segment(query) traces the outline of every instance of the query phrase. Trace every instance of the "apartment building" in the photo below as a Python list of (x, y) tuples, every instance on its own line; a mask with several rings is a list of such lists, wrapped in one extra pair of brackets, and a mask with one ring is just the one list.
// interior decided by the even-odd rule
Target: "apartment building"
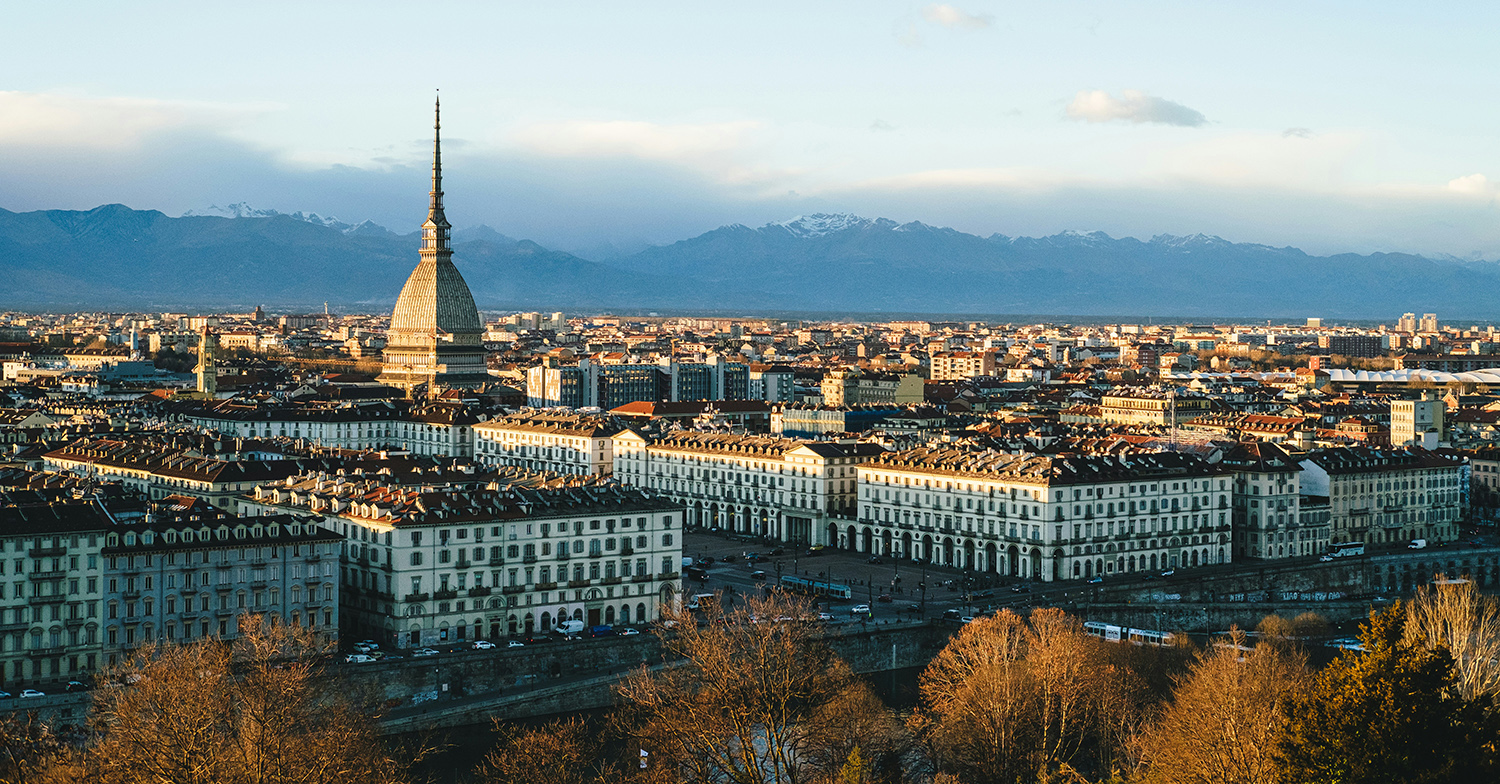
[(1100, 415), (1105, 423), (1115, 424), (1168, 426), (1174, 423), (1179, 424), (1210, 413), (1213, 409), (1212, 400), (1199, 394), (1177, 393), (1158, 388), (1116, 388), (1103, 396), (1100, 405)]
[(1234, 538), (1235, 559), (1258, 559), (1269, 560), (1317, 555), (1328, 550), (1331, 532), (1326, 516), (1321, 519), (1304, 517), (1300, 510), (1304, 501), (1301, 484), (1302, 468), (1298, 460), (1281, 447), (1268, 443), (1249, 442), (1236, 444), (1222, 459), (1221, 464), (1233, 472)]
[(859, 515), (848, 536), (859, 551), (1043, 581), (1085, 579), (1098, 576), (1231, 562), (1231, 478), (1227, 470), (1193, 455), (1167, 452), (1118, 455), (1071, 455), (1001, 454), (949, 447), (923, 447), (879, 456), (859, 466)]
[(381, 401), (347, 404), (271, 405), (246, 404), (230, 400), (204, 406), (185, 407), (175, 413), (176, 417), (197, 427), (226, 435), (253, 438), (283, 437), (304, 440), (312, 445), (340, 449), (400, 449), (419, 456), (444, 457), (470, 457), (473, 449), (473, 426), (484, 420), (485, 415), (473, 413), (460, 403), (437, 401), (409, 407)]
[(1391, 446), (1417, 446), (1427, 449), (1435, 449), (1444, 437), (1444, 415), (1447, 405), (1433, 393), (1427, 392), (1418, 400), (1395, 400), (1391, 402), (1390, 425)]
[(320, 514), (323, 526), (342, 537), (340, 564), (345, 633), (403, 649), (449, 641), (531, 634), (569, 618), (590, 624), (641, 624), (657, 619), (660, 604), (675, 601), (680, 589), (682, 509), (679, 504), (596, 478), (559, 477), (540, 487), (408, 485), (395, 484), (388, 474), (345, 475), (312, 474), (257, 488), (244, 504), (253, 514)]
[(231, 641), (237, 637), (248, 616), (260, 616), (309, 627), (336, 644), (339, 626), (338, 584), (334, 569), (342, 538), (307, 515), (240, 517), (187, 496), (172, 496), (152, 503), (146, 519), (112, 528), (105, 536), (100, 554), (104, 561), (102, 649), (106, 664), (114, 664), (140, 646), (160, 642), (185, 642), (205, 637)]
[(31, 491), (0, 495), (0, 685), (13, 693), (23, 688), (83, 679), (100, 667), (104, 563), (99, 554), (112, 521), (108, 512), (95, 500), (43, 500)]
[(1371, 545), (1397, 545), (1419, 537), (1435, 544), (1457, 539), (1462, 512), (1461, 492), (1463, 460), (1418, 448), (1352, 447), (1311, 451), (1302, 458), (1302, 492), (1329, 498), (1332, 543), (1361, 542)]
[(120, 482), (124, 487), (140, 492), (153, 499), (161, 499), (173, 495), (193, 497), (230, 511), (235, 511), (238, 495), (261, 483), (281, 479), (307, 469), (309, 460), (250, 460), (228, 461), (192, 456), (174, 447), (102, 438), (79, 440), (43, 456), (44, 466), (49, 470)]
[(924, 399), (924, 381), (921, 376), (910, 373), (881, 373), (864, 371), (854, 368), (829, 371), (821, 381), (821, 390), (824, 404), (835, 407), (854, 406), (872, 404), (898, 404), (921, 403)]
[(563, 413), (549, 411), (527, 411), (497, 418), (474, 426), (474, 456), (477, 461), (491, 465), (502, 465), (571, 475), (606, 475), (612, 471), (613, 434), (621, 428), (616, 420), (610, 416)]
[(959, 380), (983, 376), (994, 376), (997, 370), (996, 351), (984, 351), (982, 352), (939, 352), (931, 354), (930, 363), (930, 379), (936, 381)]
[(814, 442), (761, 436), (677, 431), (656, 436), (626, 429), (614, 437), (615, 474), (619, 481), (669, 497), (684, 506), (689, 526), (766, 536), (785, 542), (849, 547), (846, 522), (855, 514), (857, 465), (886, 451), (880, 446), (868, 443)]

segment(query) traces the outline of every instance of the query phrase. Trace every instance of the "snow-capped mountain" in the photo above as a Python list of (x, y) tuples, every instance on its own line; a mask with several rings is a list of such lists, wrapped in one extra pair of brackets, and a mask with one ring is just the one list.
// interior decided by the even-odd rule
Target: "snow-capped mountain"
[(296, 220), (334, 229), (346, 234), (376, 232), (386, 232), (385, 228), (368, 220), (355, 224), (346, 223), (335, 217), (303, 212), (284, 213), (273, 209), (258, 209), (244, 202), (237, 202), (222, 206), (214, 205), (202, 210), (190, 210), (183, 213), (182, 217), (202, 217), (206, 216), (236, 218), (267, 218), (283, 216)]

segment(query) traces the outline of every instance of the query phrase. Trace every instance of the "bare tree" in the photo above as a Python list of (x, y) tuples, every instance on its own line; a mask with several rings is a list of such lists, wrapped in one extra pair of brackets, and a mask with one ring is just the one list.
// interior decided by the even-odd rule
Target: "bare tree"
[(607, 752), (602, 734), (594, 730), (582, 719), (572, 718), (550, 722), (540, 727), (521, 728), (496, 722), (499, 739), (479, 768), (477, 781), (509, 784), (513, 782), (545, 782), (549, 784), (613, 784), (628, 779), (631, 771)]
[(1181, 678), (1171, 700), (1156, 720), (1143, 727), (1132, 740), (1141, 780), (1153, 784), (1275, 784), (1279, 771), (1273, 754), (1275, 738), (1281, 722), (1284, 697), (1300, 688), (1307, 678), (1306, 659), (1297, 649), (1265, 642), (1250, 649), (1244, 634), (1235, 628), (1229, 637), (1218, 642)]
[(859, 694), (862, 687), (845, 663), (824, 644), (814, 611), (803, 601), (781, 597), (749, 598), (734, 609), (726, 609), (723, 602), (712, 602), (705, 624), (681, 610), (668, 610), (657, 630), (667, 654), (667, 665), (654, 671), (642, 667), (617, 688), (620, 726), (649, 754), (648, 780), (758, 784), (769, 781), (794, 783), (834, 778), (847, 761), (848, 748), (878, 746), (881, 742), (863, 737), (864, 730), (882, 730), (879, 720), (846, 716), (842, 727), (828, 720), (841, 705), (845, 711), (869, 709), (869, 701)]
[(1480, 594), (1471, 580), (1451, 581), (1440, 575), (1434, 585), (1419, 589), (1406, 607), (1405, 640), (1409, 644), (1419, 642), (1429, 647), (1445, 647), (1453, 657), (1456, 686), (1463, 699), (1470, 700), (1500, 693), (1500, 603), (1492, 596)]
[(67, 751), (50, 724), (38, 718), (35, 712), (27, 711), (13, 714), (0, 718), (0, 784), (25, 784), (46, 780), (46, 774)]
[(1108, 767), (1121, 737), (1132, 728), (1141, 703), (1131, 695), (1144, 690), (1133, 674), (1113, 661), (1104, 643), (1084, 635), (1081, 622), (1057, 609), (1034, 611), (1029, 622), (1009, 611), (968, 624), (931, 663), (921, 678), (922, 707), (912, 718), (912, 726), (928, 743), (940, 768), (970, 783), (1031, 781), (1059, 775), (1074, 777), (1073, 766)]
[(246, 617), (239, 638), (232, 645), (205, 638), (185, 645), (150, 645), (102, 677), (106, 685), (97, 692), (93, 726), (102, 736), (89, 755), (94, 780), (111, 784), (170, 782), (188, 784), (340, 784), (347, 782), (393, 782), (402, 779), (401, 769), (384, 751), (368, 717), (357, 714), (329, 674), (322, 671), (323, 640), (303, 628)]

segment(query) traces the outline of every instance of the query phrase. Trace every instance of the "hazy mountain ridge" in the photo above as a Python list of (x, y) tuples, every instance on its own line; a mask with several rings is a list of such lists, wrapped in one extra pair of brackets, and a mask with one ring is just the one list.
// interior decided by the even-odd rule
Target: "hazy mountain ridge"
[[(481, 308), (548, 307), (560, 309), (657, 308), (806, 311), (1193, 315), (1389, 317), (1404, 311), (1434, 310), (1457, 317), (1500, 317), (1491, 293), (1500, 285), (1500, 263), (1398, 254), (1311, 256), (1296, 248), (1238, 243), (1207, 235), (1114, 238), (1102, 232), (1065, 232), (1042, 238), (974, 235), (948, 228), (847, 215), (815, 214), (753, 228), (739, 223), (600, 263), (506, 236), (484, 225), (455, 231), (455, 258)], [(348, 306), (389, 307), (417, 259), (418, 233), (397, 234), (373, 223), (350, 224), (320, 215), (255, 210), (243, 204), (220, 209), (225, 215), (191, 214), (178, 218), (113, 204), (86, 211), (0, 212), (0, 280), (6, 281), (0, 307), (73, 309), (315, 304), (326, 300)]]

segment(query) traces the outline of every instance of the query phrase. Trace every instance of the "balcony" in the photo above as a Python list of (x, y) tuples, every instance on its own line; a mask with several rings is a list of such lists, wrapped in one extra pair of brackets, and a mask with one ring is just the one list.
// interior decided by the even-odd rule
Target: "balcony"
[(586, 579), (580, 580), (570, 580), (567, 584), (568, 587), (573, 588), (577, 588), (586, 587), (592, 584), (592, 580)]
[(570, 556), (569, 552), (563, 551), (559, 551), (556, 555), (556, 560), (565, 561), (569, 560)]
[(634, 554), (636, 550), (631, 546), (625, 545), (621, 547), (620, 554), (622, 556), (630, 556)]
[(64, 547), (45, 547), (43, 548), (31, 548), (28, 552), (29, 556), (33, 558), (64, 556), (68, 550)]
[(631, 582), (636, 583), (642, 583), (651, 582), (653, 578), (650, 574), (645, 574), (643, 575), (635, 575), (630, 578)]
[(523, 593), (526, 589), (524, 585), (510, 585), (502, 588), (502, 594), (509, 595)]
[(536, 555), (527, 555), (522, 557), (522, 562), (525, 564), (533, 564), (537, 562), (538, 558)]
[(36, 596), (28, 597), (28, 602), (32, 604), (59, 604), (66, 601), (67, 596), (62, 594), (55, 594), (46, 596)]
[(467, 595), (471, 597), (481, 597), (491, 595), (491, 588), (482, 586), (477, 586), (469, 589)]
[(664, 580), (676, 579), (680, 576), (678, 572), (666, 572), (659, 575), (658, 578)]
[(56, 656), (65, 652), (65, 646), (59, 645), (40, 648), (29, 649), (25, 652), (28, 656), (37, 657)]
[(456, 589), (444, 589), (433, 592), (433, 598), (440, 601), (456, 599), (458, 595)]
[[(11, 621), (7, 622), (0, 622), (0, 631), (4, 631), (23, 630), (27, 628), (31, 625), (29, 621)], [(75, 622), (70, 620), (70, 623)]]
[(617, 577), (607, 577), (602, 579), (602, 584), (607, 585), (611, 585), (620, 584), (624, 578), (616, 576)]
[(410, 593), (403, 598), (403, 601), (408, 602), (423, 602), (427, 601), (431, 598), (429, 594), (425, 592), (421, 592), (417, 593)]
[(34, 571), (28, 574), (28, 579), (40, 581), (41, 580), (59, 579), (67, 575), (67, 570), (49, 570), (47, 571)]
[(558, 584), (557, 582), (540, 582), (535, 584), (536, 590), (552, 590), (557, 588)]

